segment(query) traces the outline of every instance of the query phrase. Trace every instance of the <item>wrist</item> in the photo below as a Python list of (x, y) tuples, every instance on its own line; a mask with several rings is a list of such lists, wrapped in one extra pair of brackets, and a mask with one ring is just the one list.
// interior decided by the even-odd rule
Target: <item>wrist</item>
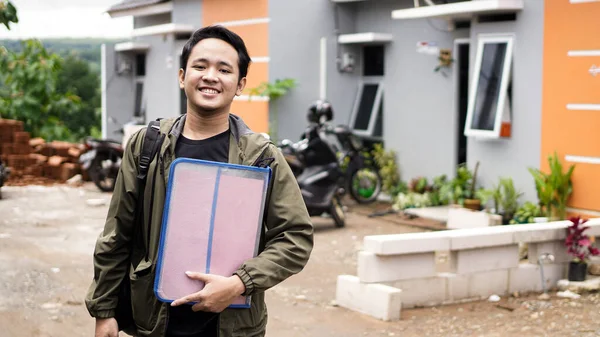
[(236, 295), (240, 295), (244, 293), (246, 289), (245, 290), (245, 286), (241, 279), (238, 275), (234, 275), (229, 278), (231, 279), (234, 286), (234, 290)]

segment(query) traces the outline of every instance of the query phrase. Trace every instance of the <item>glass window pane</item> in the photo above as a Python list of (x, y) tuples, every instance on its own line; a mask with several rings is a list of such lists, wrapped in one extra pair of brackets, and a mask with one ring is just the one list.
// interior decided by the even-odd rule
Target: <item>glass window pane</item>
[(354, 122), (353, 129), (365, 131), (368, 130), (371, 114), (377, 91), (379, 84), (365, 84), (363, 88), (362, 94), (360, 99), (356, 117)]
[(501, 43), (485, 43), (483, 49), (481, 65), (475, 99), (473, 117), (471, 123), (471, 128), (481, 130), (493, 131), (497, 112), (497, 108), (506, 55), (507, 43), (503, 42)]

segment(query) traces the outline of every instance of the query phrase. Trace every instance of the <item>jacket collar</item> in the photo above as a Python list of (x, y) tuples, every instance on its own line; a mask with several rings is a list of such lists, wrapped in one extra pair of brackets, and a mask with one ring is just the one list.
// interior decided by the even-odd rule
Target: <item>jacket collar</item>
[[(229, 113), (229, 119), (230, 131), (233, 136), (238, 143), (241, 137), (249, 134), (253, 133), (240, 117), (236, 115)], [(172, 126), (166, 125), (170, 130), (170, 135), (174, 136), (174, 140), (176, 141), (183, 131), (187, 114), (181, 116), (176, 118)]]

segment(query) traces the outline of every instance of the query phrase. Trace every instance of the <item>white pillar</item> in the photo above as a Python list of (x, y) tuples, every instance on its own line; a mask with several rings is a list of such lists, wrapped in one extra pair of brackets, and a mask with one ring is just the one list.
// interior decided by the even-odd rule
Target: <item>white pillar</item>
[(326, 99), (327, 97), (326, 91), (327, 81), (327, 69), (326, 65), (327, 59), (327, 38), (323, 36), (320, 40), (320, 82), (319, 80), (320, 86), (320, 90), (319, 94), (321, 99)]

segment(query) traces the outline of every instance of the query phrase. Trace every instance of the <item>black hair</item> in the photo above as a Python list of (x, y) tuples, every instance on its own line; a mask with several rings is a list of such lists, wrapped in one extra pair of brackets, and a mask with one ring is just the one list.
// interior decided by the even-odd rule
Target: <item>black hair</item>
[(195, 45), (199, 43), (202, 39), (215, 38), (224, 41), (233, 47), (238, 52), (238, 64), (240, 73), (238, 80), (240, 80), (244, 77), (246, 77), (251, 60), (244, 42), (240, 36), (226, 28), (219, 25), (212, 25), (197, 30), (192, 35), (183, 48), (182, 52), (183, 70), (185, 72), (191, 52)]

